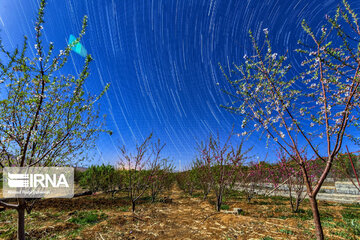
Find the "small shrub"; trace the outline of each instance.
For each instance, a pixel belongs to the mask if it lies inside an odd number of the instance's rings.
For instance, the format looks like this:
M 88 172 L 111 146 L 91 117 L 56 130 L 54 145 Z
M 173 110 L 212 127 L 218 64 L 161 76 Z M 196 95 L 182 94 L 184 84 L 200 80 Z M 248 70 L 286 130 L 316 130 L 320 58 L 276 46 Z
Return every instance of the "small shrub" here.
M 145 197 L 141 197 L 140 200 L 145 201 L 150 201 L 151 200 L 151 196 L 143 196 Z
M 200 193 L 193 193 L 192 196 L 193 198 L 197 198 L 203 195 Z
M 288 201 L 288 198 L 287 197 L 279 196 L 271 196 L 270 198 L 274 201 Z
M 304 209 L 299 209 L 297 213 L 293 213 L 291 216 L 291 217 L 296 218 L 298 218 L 302 220 L 303 221 L 310 220 L 314 217 L 313 216 L 311 209 L 303 210 Z
M 81 225 L 94 224 L 103 220 L 107 217 L 107 215 L 103 213 L 99 214 L 97 212 L 93 211 L 89 211 L 87 212 L 79 212 L 73 217 L 69 220 L 70 222 L 75 223 Z
M 227 198 L 234 198 L 232 199 L 241 198 L 244 196 L 244 193 L 240 191 L 231 189 L 229 189 L 228 191 L 227 189 L 227 194 L 225 194 L 229 197 Z
M 294 235 L 294 232 L 288 229 L 281 229 L 279 230 L 282 234 L 283 233 L 290 235 Z
M 229 210 L 230 209 L 229 205 L 222 204 L 224 205 L 221 206 L 221 210 Z
M 122 206 L 120 208 L 119 206 L 119 211 L 123 212 L 127 212 L 128 211 L 128 207 Z
M 323 203 L 322 201 L 322 205 L 325 206 L 336 206 L 336 204 L 324 201 Z
M 279 213 L 286 212 L 286 208 L 282 207 L 276 207 L 274 211 L 277 213 L 278 213 L 281 212 Z
M 272 205 L 273 203 L 265 201 L 260 201 L 256 203 L 259 205 Z

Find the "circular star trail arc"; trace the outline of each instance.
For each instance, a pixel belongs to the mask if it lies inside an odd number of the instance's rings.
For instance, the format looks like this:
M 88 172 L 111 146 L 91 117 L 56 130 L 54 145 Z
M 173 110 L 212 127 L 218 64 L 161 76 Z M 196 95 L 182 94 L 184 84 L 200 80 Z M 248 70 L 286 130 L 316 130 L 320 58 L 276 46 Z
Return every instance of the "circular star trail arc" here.
M 316 1 L 302 0 L 298 1 L 192 0 L 153 0 L 143 1 L 125 0 L 119 1 L 111 0 L 69 0 L 61 1 L 49 0 L 46 10 L 44 42 L 53 41 L 57 51 L 65 46 L 69 35 L 80 32 L 82 16 L 89 15 L 89 26 L 82 42 L 95 61 L 91 66 L 91 75 L 86 86 L 90 92 L 97 93 L 107 82 L 112 85 L 102 101 L 102 113 L 107 115 L 106 126 L 115 133 L 111 136 L 101 135 L 97 143 L 102 161 L 114 164 L 118 159 L 118 146 L 124 144 L 131 146 L 142 140 L 151 132 L 167 143 L 166 153 L 178 166 L 184 166 L 191 161 L 195 154 L 196 142 L 203 140 L 210 134 L 219 134 L 225 138 L 235 124 L 235 132 L 240 132 L 241 119 L 219 107 L 231 100 L 221 92 L 228 86 L 218 66 L 219 62 L 228 72 L 234 63 L 241 63 L 245 54 L 251 55 L 248 30 L 252 29 L 256 38 L 260 39 L 263 28 L 268 28 L 275 51 L 282 53 L 287 51 L 296 64 L 297 58 L 293 51 L 297 47 L 296 42 L 305 35 L 300 26 L 302 19 L 306 19 L 311 27 L 317 27 L 324 23 L 325 13 L 333 13 L 340 1 Z M 33 27 L 38 1 L 5 0 L 0 3 L 0 35 L 7 47 L 12 48 L 22 43 L 22 35 L 33 36 L 34 32 Z M 258 136 L 252 136 L 247 144 L 254 147 L 253 153 L 265 158 L 267 151 L 264 141 L 259 141 Z M 84 63 L 80 56 L 72 55 L 72 63 L 63 71 L 74 72 Z M 350 1 L 351 6 L 357 11 L 360 7 L 360 2 Z M 98 158 L 94 158 L 93 163 L 98 163 Z

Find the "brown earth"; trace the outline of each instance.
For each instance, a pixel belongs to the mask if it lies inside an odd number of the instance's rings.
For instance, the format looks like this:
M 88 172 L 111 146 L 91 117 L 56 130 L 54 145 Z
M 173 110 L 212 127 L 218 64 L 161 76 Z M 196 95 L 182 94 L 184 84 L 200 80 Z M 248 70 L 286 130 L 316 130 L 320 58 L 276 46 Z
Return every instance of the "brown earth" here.
M 39 201 L 32 214 L 27 216 L 26 223 L 27 227 L 26 231 L 31 239 L 153 239 L 222 239 L 226 240 L 241 239 L 313 239 L 313 225 L 311 219 L 300 219 L 291 216 L 287 200 L 279 200 L 275 202 L 271 199 L 259 198 L 250 203 L 236 197 L 230 198 L 225 202 L 231 207 L 239 207 L 244 210 L 242 215 L 220 212 L 216 212 L 214 206 L 207 201 L 189 196 L 182 191 L 175 185 L 172 190 L 165 195 L 172 198 L 172 203 L 152 203 L 144 198 L 137 206 L 135 214 L 129 211 L 129 203 L 124 193 L 113 198 L 108 194 L 101 194 L 70 199 L 51 199 Z M 13 239 L 16 235 L 16 211 L 7 211 L 0 214 L 0 239 Z M 88 213 L 91 212 L 96 213 L 98 218 L 95 222 L 87 223 L 80 223 L 72 220 L 81 213 Z M 320 204 L 320 210 L 333 212 L 333 219 L 341 218 L 339 211 L 342 207 L 336 204 Z M 334 235 L 334 228 L 324 228 L 329 239 L 346 239 L 342 236 Z

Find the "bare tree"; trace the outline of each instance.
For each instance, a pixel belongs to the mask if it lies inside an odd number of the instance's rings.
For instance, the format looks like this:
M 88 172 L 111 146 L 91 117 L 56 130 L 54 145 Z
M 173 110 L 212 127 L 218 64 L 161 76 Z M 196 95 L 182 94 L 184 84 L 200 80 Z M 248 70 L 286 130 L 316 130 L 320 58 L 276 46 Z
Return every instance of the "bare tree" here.
M 261 187 L 261 186 L 265 181 L 265 173 L 264 168 L 261 163 L 250 162 L 248 166 L 241 166 L 239 172 L 237 173 L 236 180 L 240 187 L 241 187 L 241 191 L 245 193 L 247 201 L 250 203 L 252 199 L 256 196 L 257 192 Z
M 292 158 L 287 156 L 285 152 L 280 149 L 278 156 L 279 161 L 275 166 L 268 170 L 268 176 L 269 182 L 273 183 L 274 187 L 277 188 L 282 184 L 286 184 L 286 189 L 289 195 L 289 200 L 292 212 L 296 213 L 299 209 L 301 202 L 305 199 L 306 195 L 304 191 L 306 189 L 302 172 L 297 163 L 293 161 L 293 158 L 296 158 L 296 156 Z M 315 182 L 320 173 L 316 172 L 321 168 L 316 160 L 311 161 L 307 160 L 305 162 L 306 166 L 305 167 L 309 175 L 309 179 L 311 183 Z M 300 152 L 304 159 L 308 159 L 304 151 Z
M 206 152 L 206 148 L 203 144 L 200 146 L 201 152 L 201 156 L 195 159 L 192 170 L 194 171 L 196 180 L 195 179 L 196 183 L 201 190 L 203 194 L 203 200 L 206 200 L 208 195 L 210 192 L 212 188 L 211 173 L 211 161 L 208 150 Z
M 160 167 L 159 163 L 161 159 L 161 153 L 165 145 L 160 143 L 160 139 L 154 144 L 152 149 L 150 144 L 153 134 L 151 133 L 144 141 L 141 145 L 136 145 L 136 150 L 134 154 L 128 152 L 125 146 L 121 147 L 122 156 L 119 164 L 126 173 L 125 182 L 128 191 L 132 206 L 132 211 L 135 212 L 136 202 L 144 195 L 146 191 L 150 189 L 156 178 L 156 173 L 159 173 Z M 156 194 L 154 191 L 154 198 L 160 189 L 156 189 Z
M 156 199 L 159 194 L 164 191 L 167 186 L 172 182 L 171 180 L 172 166 L 168 159 L 166 158 L 162 158 L 161 156 L 161 152 L 165 146 L 165 144 L 161 144 L 160 139 L 158 139 L 158 141 L 154 143 L 153 144 L 152 148 L 153 154 L 153 158 L 150 163 L 151 176 L 149 180 L 150 188 L 151 192 L 152 202 L 155 202 Z

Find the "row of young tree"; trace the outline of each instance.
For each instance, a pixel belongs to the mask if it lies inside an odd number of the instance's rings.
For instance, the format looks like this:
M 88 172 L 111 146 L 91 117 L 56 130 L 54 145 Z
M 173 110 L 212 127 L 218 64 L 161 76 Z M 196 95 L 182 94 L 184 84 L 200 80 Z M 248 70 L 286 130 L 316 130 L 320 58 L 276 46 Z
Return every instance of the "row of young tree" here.
M 86 171 L 77 173 L 77 178 L 80 185 L 94 193 L 101 191 L 106 193 L 110 193 L 114 196 L 117 191 L 127 192 L 131 203 L 133 213 L 134 211 L 138 200 L 148 194 L 151 198 L 151 202 L 155 202 L 159 194 L 163 193 L 165 190 L 169 190 L 173 183 L 174 178 L 173 167 L 167 158 L 162 158 L 161 153 L 165 145 L 158 140 L 152 142 L 153 135 L 151 133 L 142 144 L 138 145 L 133 153 L 129 153 L 124 146 L 121 149 L 122 155 L 119 163 L 117 167 L 110 165 L 96 165 L 89 167 Z
M 236 179 L 238 169 L 248 158 L 248 153 L 251 149 L 244 150 L 243 141 L 235 147 L 231 143 L 231 134 L 223 143 L 219 136 L 210 136 L 206 142 L 201 142 L 198 147 L 199 153 L 196 159 L 189 170 L 177 174 L 177 181 L 180 188 L 187 191 L 188 193 L 192 194 L 195 189 L 201 189 L 203 193 L 203 198 L 206 199 L 211 190 L 213 191 L 216 197 L 216 210 L 220 211 L 223 201 L 223 197 L 228 188 L 234 184 Z
M 219 137 L 210 136 L 207 142 L 202 142 L 198 148 L 198 154 L 196 158 L 186 170 L 176 174 L 176 180 L 179 187 L 192 196 L 196 192 L 201 192 L 203 200 L 206 200 L 211 192 L 215 195 L 215 209 L 219 212 L 227 193 L 235 190 L 243 193 L 249 203 L 257 194 L 269 196 L 280 191 L 287 194 L 292 213 L 298 213 L 300 209 L 300 205 L 307 196 L 305 181 L 302 171 L 298 164 L 294 159 L 297 155 L 289 157 L 281 148 L 277 154 L 277 160 L 274 164 L 263 161 L 254 162 L 250 160 L 254 159 L 249 154 L 251 148 L 245 150 L 243 147 L 244 143 L 244 138 L 237 147 L 233 147 L 230 141 L 231 135 L 230 136 L 226 141 L 222 143 Z M 360 168 L 360 156 L 347 152 L 349 153 L 339 153 L 336 157 L 336 162 L 328 176 L 336 180 L 342 180 L 351 181 L 356 188 L 360 191 L 360 185 L 358 175 Z M 315 185 L 321 177 L 323 169 L 327 165 L 319 158 L 309 159 L 304 149 L 301 153 L 302 158 L 307 160 L 304 163 L 308 178 L 311 186 Z

